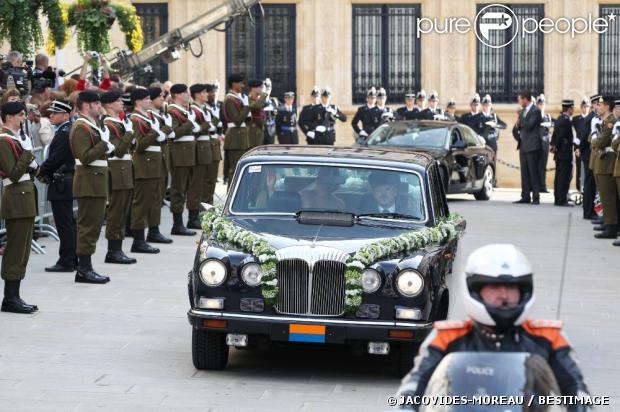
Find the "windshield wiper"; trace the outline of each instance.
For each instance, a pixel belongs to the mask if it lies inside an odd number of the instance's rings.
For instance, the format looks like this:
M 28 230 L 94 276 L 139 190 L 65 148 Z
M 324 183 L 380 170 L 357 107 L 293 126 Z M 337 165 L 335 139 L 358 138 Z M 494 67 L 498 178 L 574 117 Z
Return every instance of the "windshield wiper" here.
M 357 218 L 372 217 L 380 218 L 401 219 L 409 219 L 420 220 L 421 218 L 422 217 L 406 214 L 389 212 L 385 212 L 381 213 L 377 212 L 378 213 L 372 213 L 360 214 L 356 215 Z

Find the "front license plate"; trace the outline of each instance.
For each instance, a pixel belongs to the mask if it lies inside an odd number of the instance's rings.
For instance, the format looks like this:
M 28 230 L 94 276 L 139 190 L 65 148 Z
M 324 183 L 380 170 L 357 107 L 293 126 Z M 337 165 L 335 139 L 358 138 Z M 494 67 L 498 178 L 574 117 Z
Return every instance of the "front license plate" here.
M 291 324 L 290 324 L 289 327 L 289 341 L 294 342 L 321 343 L 325 343 L 326 326 L 322 325 Z

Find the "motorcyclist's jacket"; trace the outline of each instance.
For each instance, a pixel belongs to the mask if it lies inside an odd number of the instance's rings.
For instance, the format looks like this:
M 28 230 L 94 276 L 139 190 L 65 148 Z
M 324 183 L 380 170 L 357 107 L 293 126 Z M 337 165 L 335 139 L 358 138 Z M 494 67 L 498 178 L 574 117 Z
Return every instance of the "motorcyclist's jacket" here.
M 561 331 L 562 322 L 555 320 L 527 320 L 521 325 L 504 334 L 497 334 L 477 323 L 470 320 L 464 321 L 451 321 L 435 322 L 433 329 L 422 344 L 413 369 L 403 378 L 399 396 L 422 396 L 434 371 L 444 356 L 452 352 L 526 352 L 539 355 L 546 359 L 555 376 L 562 394 L 568 396 L 584 395 L 589 393 L 571 347 Z

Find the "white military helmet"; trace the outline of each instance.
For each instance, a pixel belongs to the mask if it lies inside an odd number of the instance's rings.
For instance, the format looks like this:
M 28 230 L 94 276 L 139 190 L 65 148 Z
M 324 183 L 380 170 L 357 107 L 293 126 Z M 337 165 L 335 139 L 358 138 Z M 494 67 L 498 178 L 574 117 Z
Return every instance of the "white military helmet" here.
M 531 264 L 522 252 L 513 245 L 509 244 L 490 244 L 477 249 L 468 257 L 465 267 L 464 303 L 466 311 L 470 318 L 479 323 L 488 326 L 495 327 L 499 332 L 508 330 L 514 326 L 522 324 L 526 319 L 535 299 L 533 287 L 533 276 Z M 513 284 L 518 286 L 521 293 L 521 299 L 517 306 L 512 308 L 502 308 L 484 303 L 480 295 L 481 288 L 489 284 Z

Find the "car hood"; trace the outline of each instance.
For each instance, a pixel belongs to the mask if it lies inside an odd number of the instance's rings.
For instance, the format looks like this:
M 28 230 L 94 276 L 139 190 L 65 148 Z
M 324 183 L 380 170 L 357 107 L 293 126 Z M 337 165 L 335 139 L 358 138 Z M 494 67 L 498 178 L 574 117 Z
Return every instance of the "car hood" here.
M 397 236 L 405 232 L 421 228 L 422 225 L 402 227 L 371 226 L 356 224 L 350 227 L 302 224 L 291 218 L 241 218 L 235 217 L 230 219 L 237 225 L 255 234 L 276 249 L 280 249 L 292 246 L 317 245 L 335 248 L 350 254 L 354 253 L 362 247 L 379 240 Z

